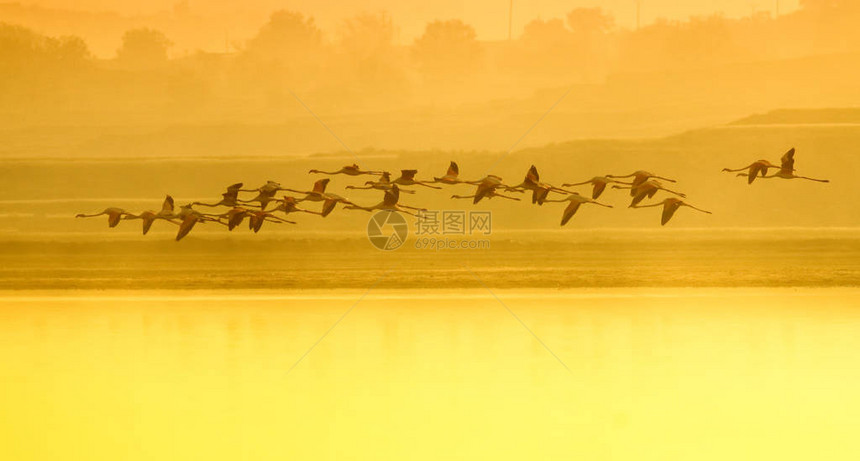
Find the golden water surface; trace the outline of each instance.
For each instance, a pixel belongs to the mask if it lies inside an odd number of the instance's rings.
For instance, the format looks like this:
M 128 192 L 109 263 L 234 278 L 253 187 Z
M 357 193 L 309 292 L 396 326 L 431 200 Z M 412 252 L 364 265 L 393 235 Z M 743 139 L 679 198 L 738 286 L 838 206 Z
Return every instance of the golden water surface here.
M 620 289 L 534 290 L 494 290 L 499 299 L 486 290 L 285 292 L 4 292 L 0 301 L 0 459 L 160 459 L 632 459 L 859 459 L 860 401 L 860 290 L 852 288 L 800 289 Z

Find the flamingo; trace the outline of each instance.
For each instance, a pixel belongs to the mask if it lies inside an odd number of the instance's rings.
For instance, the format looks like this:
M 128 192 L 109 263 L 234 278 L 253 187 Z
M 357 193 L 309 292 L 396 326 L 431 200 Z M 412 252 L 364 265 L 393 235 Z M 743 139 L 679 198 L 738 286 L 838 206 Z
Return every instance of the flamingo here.
M 401 176 L 391 182 L 391 184 L 396 184 L 404 186 L 419 185 L 435 189 L 441 189 L 441 187 L 431 185 L 424 181 L 420 181 L 415 179 L 414 178 L 418 171 L 419 170 L 401 170 Z
M 570 202 L 563 212 L 561 222 L 561 226 L 564 226 L 573 216 L 578 210 L 581 205 L 585 203 L 589 203 L 598 205 L 609 208 L 614 208 L 610 205 L 607 205 L 588 198 L 577 193 L 573 193 L 564 198 L 556 200 L 550 199 L 544 200 L 547 202 Z
M 174 199 L 169 195 L 167 195 L 162 205 L 162 208 L 158 213 L 151 210 L 144 211 L 137 215 L 131 214 L 126 215 L 121 219 L 126 220 L 140 219 L 143 220 L 142 231 L 143 229 L 143 236 L 147 234 L 155 220 L 162 219 L 177 225 L 180 223 L 174 220 Z
M 607 178 L 614 179 L 621 179 L 630 177 L 634 177 L 631 185 L 635 187 L 640 185 L 648 180 L 652 178 L 659 179 L 674 183 L 676 182 L 675 180 L 655 175 L 652 173 L 643 170 L 639 170 L 627 175 L 622 176 L 612 175 L 606 175 Z M 635 189 L 631 189 L 630 195 L 631 197 L 635 195 Z
M 366 175 L 378 175 L 384 173 L 380 171 L 365 171 L 361 170 L 357 164 L 353 164 L 342 167 L 340 170 L 330 172 L 314 169 L 309 170 L 309 174 L 323 174 L 332 175 L 343 174 L 351 176 Z
M 335 208 L 338 203 L 342 203 L 346 205 L 354 205 L 354 203 L 349 200 L 345 198 L 335 194 L 328 193 L 324 195 L 324 201 L 320 215 L 324 217 L 328 216 Z M 393 189 L 397 186 L 393 186 L 392 189 Z M 386 193 L 391 191 L 389 189 Z
M 640 185 L 622 186 L 614 185 L 611 187 L 618 189 L 631 189 L 631 194 L 633 198 L 631 202 L 630 207 L 634 206 L 641 202 L 645 197 L 652 198 L 660 189 L 678 196 L 686 198 L 685 194 L 667 189 L 658 181 L 652 179 L 639 184 Z
M 677 210 L 682 206 L 686 206 L 701 212 L 709 214 L 713 214 L 710 212 L 696 207 L 676 198 L 665 198 L 662 202 L 645 205 L 631 206 L 634 208 L 641 208 L 663 206 L 663 210 L 661 220 L 661 225 L 665 225 L 672 217 Z
M 197 206 L 215 207 L 222 206 L 234 207 L 238 206 L 238 194 L 242 189 L 243 183 L 236 183 L 228 187 L 226 192 L 221 194 L 223 198 L 219 202 L 210 204 L 199 202 L 192 203 L 192 205 Z
M 819 179 L 796 175 L 793 172 L 795 171 L 794 166 L 794 159 L 795 149 L 793 147 L 781 157 L 781 166 L 779 171 L 773 175 L 767 176 L 763 175 L 762 178 L 800 179 L 804 179 L 818 182 L 829 183 L 829 180 L 825 179 Z
M 459 179 L 459 168 L 457 162 L 451 161 L 449 165 L 448 169 L 445 175 L 441 177 L 434 177 L 434 183 L 440 183 L 452 185 L 459 184 L 471 184 L 475 185 L 479 183 L 479 181 L 468 181 Z
M 325 191 L 330 180 L 329 177 L 315 181 L 312 190 L 308 191 L 303 191 L 283 188 L 283 190 L 300 194 L 304 194 L 306 196 L 297 201 L 325 201 L 326 194 Z
M 181 207 L 180 211 L 176 216 L 182 219 L 179 229 L 175 238 L 176 241 L 179 241 L 189 233 L 198 222 L 204 223 L 207 222 L 215 222 L 227 226 L 227 224 L 223 223 L 219 220 L 205 215 L 197 210 L 193 210 L 190 204 Z
M 229 230 L 231 231 L 243 222 L 245 218 L 249 216 L 252 211 L 245 208 L 237 206 L 223 213 L 217 214 L 205 214 L 205 216 L 214 217 L 220 222 L 221 218 L 226 219 L 226 224 Z
M 507 196 L 497 193 L 496 189 L 500 188 L 511 189 L 510 187 L 503 184 L 501 177 L 494 175 L 489 175 L 478 183 L 475 194 L 466 196 L 456 195 L 452 195 L 451 198 L 458 199 L 462 199 L 473 198 L 473 204 L 477 204 L 482 199 L 486 197 L 487 198 L 499 197 L 517 201 L 521 199 L 514 197 Z
M 632 185 L 632 183 L 627 183 L 606 177 L 607 176 L 596 176 L 587 181 L 576 183 L 567 183 L 562 185 L 562 187 L 567 187 L 591 184 L 593 185 L 592 194 L 592 199 L 597 199 L 604 191 L 607 185 L 613 183 Z
M 392 184 L 390 178 L 390 173 L 386 171 L 382 173 L 379 181 L 365 181 L 365 187 L 351 186 L 353 185 L 346 186 L 346 189 L 361 189 L 365 190 L 370 189 L 384 190 L 382 191 L 390 190 Z M 401 189 L 401 193 L 408 193 L 413 194 L 416 192 L 413 190 L 409 190 Z
M 256 234 L 261 228 L 261 227 L 266 220 L 276 223 L 285 223 L 296 224 L 296 222 L 287 220 L 276 216 L 273 213 L 261 210 L 257 211 L 249 211 L 249 229 L 253 230 Z
M 511 187 L 506 187 L 506 191 L 513 192 L 523 192 L 526 190 L 532 190 L 532 203 L 536 203 L 540 205 L 544 202 L 549 192 L 554 192 L 566 194 L 572 193 L 562 189 L 540 181 L 540 177 L 536 168 L 533 164 L 527 172 L 526 176 L 521 184 Z
M 254 191 L 258 192 L 257 196 L 249 200 L 235 200 L 239 203 L 245 203 L 260 202 L 261 209 L 265 209 L 268 204 L 275 199 L 274 197 L 277 192 L 285 189 L 277 182 L 269 180 L 266 184 L 256 189 L 244 190 L 246 189 L 240 189 L 237 191 L 254 192 Z
M 294 212 L 303 212 L 312 214 L 316 214 L 320 215 L 322 213 L 304 209 L 297 206 L 297 201 L 294 197 L 290 196 L 284 196 L 278 203 L 278 205 L 272 210 L 273 212 L 280 211 L 284 212 L 284 214 L 288 214 Z
M 397 211 L 418 217 L 417 214 L 406 210 L 408 209 L 415 210 L 423 210 L 418 208 L 399 204 L 399 198 L 400 188 L 395 184 L 393 184 L 391 189 L 385 192 L 383 201 L 378 204 L 368 207 L 366 207 L 350 203 L 343 208 L 346 209 L 354 209 L 368 211 L 380 210 L 391 211 Z
M 96 217 L 104 215 L 108 215 L 108 223 L 110 228 L 116 227 L 120 221 L 124 216 L 128 216 L 133 215 L 125 210 L 121 208 L 114 207 L 110 207 L 103 210 L 102 212 L 93 214 L 85 214 L 81 213 L 76 215 L 76 218 L 83 218 Z

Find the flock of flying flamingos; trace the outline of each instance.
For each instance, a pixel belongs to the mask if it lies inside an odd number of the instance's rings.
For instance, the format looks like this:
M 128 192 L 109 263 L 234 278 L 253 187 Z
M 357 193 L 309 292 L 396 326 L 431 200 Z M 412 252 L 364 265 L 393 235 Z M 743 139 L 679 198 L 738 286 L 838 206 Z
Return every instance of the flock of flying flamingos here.
M 565 225 L 584 203 L 613 207 L 596 201 L 610 184 L 616 189 L 630 189 L 631 208 L 663 207 L 661 225 L 665 225 L 680 207 L 685 206 L 704 213 L 712 213 L 687 203 L 677 197 L 687 198 L 685 194 L 668 189 L 659 180 L 677 182 L 642 170 L 623 176 L 612 175 L 598 176 L 584 182 L 563 184 L 560 188 L 541 181 L 537 170 L 532 164 L 522 183 L 515 186 L 505 185 L 500 177 L 491 174 L 479 180 L 470 181 L 460 179 L 458 165 L 452 160 L 446 174 L 431 181 L 415 180 L 417 170 L 401 170 L 401 176 L 392 181 L 387 171 L 364 171 L 354 164 L 330 172 L 313 169 L 308 173 L 315 174 L 359 176 L 364 175 L 380 176 L 377 180 L 366 181 L 364 186 L 346 186 L 346 189 L 376 189 L 384 192 L 383 202 L 370 206 L 361 206 L 343 197 L 326 191 L 330 178 L 321 179 L 315 182 L 312 190 L 305 191 L 285 188 L 272 180 L 256 189 L 242 189 L 242 182 L 229 186 L 219 202 L 211 203 L 194 202 L 180 207 L 176 212 L 173 198 L 167 195 L 160 212 L 146 211 L 136 214 L 112 206 L 97 214 L 79 214 L 75 217 L 94 217 L 107 215 L 110 228 L 117 226 L 121 220 L 142 219 L 144 236 L 156 220 L 163 220 L 179 226 L 176 242 L 187 235 L 197 223 L 212 222 L 221 224 L 232 230 L 248 218 L 250 230 L 258 232 L 265 221 L 296 224 L 275 214 L 280 212 L 285 216 L 295 212 L 309 213 L 326 217 L 341 203 L 344 209 L 371 211 L 379 210 L 400 212 L 416 216 L 427 209 L 400 204 L 400 192 L 414 194 L 415 190 L 401 189 L 401 186 L 420 186 L 436 189 L 443 188 L 434 184 L 452 185 L 467 184 L 477 186 L 473 195 L 451 195 L 455 199 L 472 199 L 473 204 L 496 197 L 519 201 L 519 198 L 500 193 L 521 193 L 532 190 L 531 203 L 541 205 L 546 202 L 569 202 L 562 215 L 561 226 Z M 821 182 L 830 181 L 795 175 L 794 165 L 795 149 L 793 147 L 780 158 L 782 163 L 778 166 L 766 160 L 758 160 L 745 167 L 735 169 L 723 168 L 725 172 L 747 172 L 736 175 L 746 177 L 750 185 L 757 178 L 804 179 Z M 655 203 L 639 205 L 646 198 L 652 198 L 659 190 L 676 195 Z M 591 198 L 563 188 L 592 185 Z M 299 202 L 323 202 L 320 212 L 298 207 Z M 192 207 L 229 207 L 224 213 L 204 213 Z M 239 199 L 239 192 L 257 192 L 256 196 L 247 200 Z M 277 199 L 276 194 L 282 191 L 300 194 L 300 198 L 287 195 Z M 558 199 L 549 199 L 551 192 L 565 197 Z M 252 209 L 246 205 L 259 203 L 259 209 Z M 779 169 L 775 174 L 767 175 L 770 168 Z M 275 208 L 267 209 L 270 203 L 275 203 Z M 625 178 L 632 178 L 630 182 L 619 181 Z

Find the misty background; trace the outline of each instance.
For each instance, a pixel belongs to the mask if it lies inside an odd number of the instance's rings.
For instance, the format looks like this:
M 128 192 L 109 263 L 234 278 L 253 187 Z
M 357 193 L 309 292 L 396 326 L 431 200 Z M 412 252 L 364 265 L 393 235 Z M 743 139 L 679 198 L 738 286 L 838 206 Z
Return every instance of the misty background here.
M 226 184 L 241 181 L 252 187 L 274 178 L 289 187 L 311 187 L 310 168 L 335 169 L 354 162 L 369 169 L 419 168 L 419 179 L 442 175 L 450 159 L 459 162 L 467 180 L 493 173 L 517 184 L 534 163 L 549 183 L 580 182 L 596 175 L 646 169 L 675 179 L 693 204 L 714 211 L 714 215 L 682 214 L 671 225 L 681 227 L 859 226 L 860 207 L 852 172 L 859 167 L 860 113 L 860 5 L 844 0 L 805 0 L 776 9 L 775 4 L 725 2 L 731 12 L 679 18 L 689 7 L 661 6 L 668 18 L 650 16 L 637 27 L 617 2 L 558 10 L 559 2 L 543 2 L 553 14 L 525 19 L 514 3 L 515 21 L 510 41 L 462 19 L 433 19 L 437 13 L 418 9 L 413 13 L 425 19 L 418 28 L 412 19 L 403 27 L 394 14 L 319 7 L 321 17 L 290 9 L 268 10 L 258 20 L 186 2 L 150 5 L 146 11 L 109 11 L 95 1 L 90 12 L 57 1 L 38 6 L 0 3 L 0 180 L 6 197 L 0 204 L 3 234 L 16 235 L 24 231 L 69 231 L 68 215 L 114 205 L 134 210 L 156 208 L 167 192 L 182 202 L 218 196 Z M 829 185 L 777 180 L 750 185 L 718 170 L 765 158 L 775 162 L 790 147 L 798 148 L 798 174 L 831 179 Z M 624 210 L 629 200 L 622 191 L 609 191 L 603 198 L 621 210 L 583 210 L 572 225 L 587 227 L 654 227 L 658 212 Z M 506 229 L 557 228 L 562 209 L 495 201 L 478 205 L 492 209 Z M 422 191 L 404 202 L 437 209 L 466 205 L 450 201 L 450 193 L 469 193 L 467 185 L 452 190 Z M 343 187 L 365 179 L 335 177 L 329 189 L 368 206 L 381 200 L 377 191 L 346 191 Z M 365 214 L 337 213 L 326 219 L 325 229 L 360 231 Z M 508 23 L 508 3 L 482 9 L 494 23 Z M 101 220 L 75 220 L 75 231 L 103 230 Z M 211 41 L 226 28 L 232 31 L 219 50 Z M 260 13 L 266 2 L 252 2 L 246 11 Z M 645 11 L 659 2 L 641 2 Z M 302 229 L 316 234 L 321 226 Z

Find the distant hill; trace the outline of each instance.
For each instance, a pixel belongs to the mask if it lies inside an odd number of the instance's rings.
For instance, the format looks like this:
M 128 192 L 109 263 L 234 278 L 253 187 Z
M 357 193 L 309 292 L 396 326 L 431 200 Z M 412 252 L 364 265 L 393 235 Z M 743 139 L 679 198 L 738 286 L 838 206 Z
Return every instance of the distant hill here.
M 731 122 L 730 125 L 743 125 L 806 124 L 860 124 L 860 108 L 827 108 L 825 109 L 785 109 L 775 110 L 762 114 L 756 114 Z

